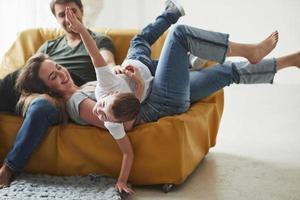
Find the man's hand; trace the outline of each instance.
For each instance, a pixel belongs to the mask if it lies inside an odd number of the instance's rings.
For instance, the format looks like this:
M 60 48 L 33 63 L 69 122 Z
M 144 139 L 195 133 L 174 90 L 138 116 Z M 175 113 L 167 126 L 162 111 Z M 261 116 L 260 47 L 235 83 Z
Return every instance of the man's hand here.
M 130 195 L 134 194 L 134 191 L 126 185 L 126 183 L 119 181 L 118 181 L 115 186 L 115 188 L 116 188 L 119 193 L 120 191 L 120 193 L 124 191 L 125 192 Z
M 77 33 L 81 33 L 81 31 L 85 29 L 85 28 L 81 22 L 79 21 L 70 7 L 67 7 L 65 13 L 66 11 L 66 19 L 69 29 L 70 29 L 74 32 Z

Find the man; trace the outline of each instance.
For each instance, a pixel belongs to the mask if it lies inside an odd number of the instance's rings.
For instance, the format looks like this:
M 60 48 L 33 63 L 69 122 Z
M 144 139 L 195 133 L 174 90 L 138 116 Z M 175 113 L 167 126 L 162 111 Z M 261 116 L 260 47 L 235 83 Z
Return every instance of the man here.
M 48 41 L 42 45 L 38 51 L 39 52 L 48 54 L 53 60 L 67 68 L 76 84 L 81 85 L 89 81 L 96 80 L 95 71 L 91 60 L 78 34 L 71 31 L 68 26 L 65 15 L 65 11 L 68 6 L 72 9 L 79 21 L 81 21 L 84 13 L 83 6 L 81 0 L 52 0 L 50 4 L 51 10 L 57 21 L 64 30 L 65 35 L 54 40 Z M 46 134 L 49 127 L 58 124 L 62 122 L 62 112 L 48 99 L 39 97 L 33 100 L 28 109 L 22 125 L 18 133 L 12 149 L 8 154 L 0 171 L 0 188 L 9 186 L 13 173 L 22 171 L 33 152 L 40 143 Z M 0 112 L 15 112 L 16 104 L 20 96 L 19 92 L 14 89 L 15 82 L 17 78 L 19 70 L 10 74 L 0 81 Z M 93 38 L 96 42 L 100 52 L 108 64 L 115 65 L 114 56 L 114 45 L 110 39 L 102 35 L 97 35 L 91 31 L 89 31 Z

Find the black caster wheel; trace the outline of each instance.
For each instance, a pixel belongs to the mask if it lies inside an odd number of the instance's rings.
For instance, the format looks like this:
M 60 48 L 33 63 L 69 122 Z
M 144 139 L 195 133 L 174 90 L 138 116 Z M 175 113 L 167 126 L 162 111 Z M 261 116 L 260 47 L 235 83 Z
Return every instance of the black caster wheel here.
M 174 184 L 163 184 L 162 188 L 165 193 L 167 193 L 171 191 L 174 187 Z

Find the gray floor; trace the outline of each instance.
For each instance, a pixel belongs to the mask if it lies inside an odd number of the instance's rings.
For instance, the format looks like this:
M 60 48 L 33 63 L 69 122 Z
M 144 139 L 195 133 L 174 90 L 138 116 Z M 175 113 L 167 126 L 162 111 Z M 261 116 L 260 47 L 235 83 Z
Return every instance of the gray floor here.
M 296 200 L 300 199 L 300 117 L 300 85 L 274 84 L 276 85 L 236 86 L 225 89 L 225 108 L 219 133 L 216 147 L 212 149 L 206 158 L 184 184 L 167 194 L 162 193 L 159 187 L 141 187 L 135 188 L 136 194 L 128 199 L 189 199 L 222 200 L 226 199 L 235 200 L 248 200 L 259 199 L 264 200 L 268 199 L 277 200 Z

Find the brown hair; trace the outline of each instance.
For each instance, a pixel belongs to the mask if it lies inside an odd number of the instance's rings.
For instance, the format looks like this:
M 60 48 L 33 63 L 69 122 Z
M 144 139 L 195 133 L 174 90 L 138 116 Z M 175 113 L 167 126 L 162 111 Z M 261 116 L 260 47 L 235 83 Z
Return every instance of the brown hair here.
M 30 93 L 28 94 L 34 93 L 38 93 L 42 94 L 49 93 L 49 89 L 45 84 L 39 77 L 38 73 L 41 66 L 41 65 L 45 60 L 50 59 L 46 54 L 42 54 L 38 53 L 40 54 L 36 54 L 30 58 L 29 59 L 21 70 L 16 82 L 16 89 L 20 91 L 22 93 Z
M 133 120 L 138 114 L 140 110 L 141 105 L 140 102 L 133 93 L 119 93 L 117 96 L 117 97 L 112 106 L 112 111 L 114 116 L 118 121 L 123 122 Z
M 52 0 L 50 3 L 50 7 L 51 11 L 55 17 L 56 13 L 55 12 L 55 4 L 63 4 L 70 3 L 74 2 L 80 9 L 81 10 L 83 9 L 83 5 L 81 1 L 82 0 Z
M 20 91 L 21 95 L 17 104 L 16 109 L 18 113 L 24 116 L 32 101 L 37 98 L 42 98 L 47 100 L 55 106 L 60 107 L 63 111 L 64 105 L 59 98 L 52 98 L 54 97 L 58 97 L 57 94 L 52 93 L 49 89 L 45 84 L 42 79 L 39 78 L 39 71 L 42 63 L 46 60 L 52 60 L 45 54 L 39 53 L 29 58 L 25 65 L 21 70 L 16 81 L 16 86 L 15 84 L 16 89 Z M 64 118 L 65 120 L 65 115 Z

